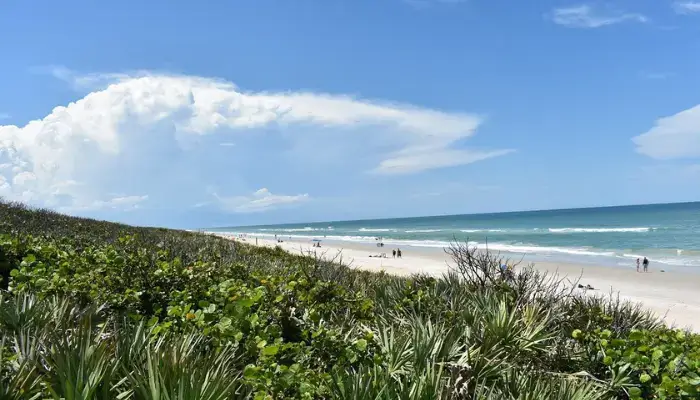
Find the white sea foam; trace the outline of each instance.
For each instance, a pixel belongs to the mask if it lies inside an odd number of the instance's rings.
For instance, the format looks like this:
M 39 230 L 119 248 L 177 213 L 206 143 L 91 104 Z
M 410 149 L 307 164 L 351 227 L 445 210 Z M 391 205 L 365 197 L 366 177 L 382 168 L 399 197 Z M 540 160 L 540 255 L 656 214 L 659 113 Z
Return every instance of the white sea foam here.
M 678 265 L 694 267 L 700 267 L 700 259 L 676 258 L 650 258 L 651 263 L 655 262 L 667 265 Z
M 357 231 L 362 232 L 394 232 L 398 231 L 396 229 L 382 228 L 361 228 Z
M 403 231 L 406 233 L 430 233 L 443 231 L 440 229 L 417 229 L 415 230 L 409 230 Z
M 271 229 L 267 229 L 263 228 L 257 230 L 262 231 L 285 232 L 304 232 L 319 231 L 323 231 L 327 229 L 321 228 L 303 227 L 305 228 L 297 228 Z
M 528 244 L 512 244 L 495 242 L 487 244 L 473 241 L 467 244 L 478 248 L 507 253 L 551 256 L 558 255 L 576 257 L 580 256 L 587 257 L 600 257 L 627 260 L 631 263 L 637 258 L 643 258 L 645 255 L 628 252 L 599 249 L 584 247 L 572 247 L 540 246 Z M 694 267 L 700 267 L 700 253 L 681 249 L 666 250 L 650 249 L 644 252 L 650 261 L 657 264 Z M 312 230 L 303 229 L 282 236 L 298 240 L 322 239 L 331 241 L 369 244 L 373 245 L 377 242 L 375 236 L 343 235 L 326 235 L 322 232 L 316 232 Z M 452 244 L 448 241 L 434 240 L 417 240 L 384 238 L 383 243 L 387 246 L 405 247 L 444 248 L 448 247 Z M 275 233 L 225 232 L 207 232 L 228 237 L 244 234 L 254 237 L 274 237 Z M 618 262 L 622 265 L 632 265 L 625 262 Z
M 498 243 L 490 243 L 486 244 L 477 242 L 469 242 L 469 245 L 474 246 L 480 249 L 486 249 L 511 253 L 544 254 L 558 253 L 576 255 L 603 256 L 614 256 L 615 252 L 597 251 L 581 248 L 549 247 L 543 246 L 517 245 Z M 393 246 L 407 246 L 418 247 L 441 248 L 449 247 L 451 243 L 446 241 L 434 240 L 384 239 L 383 244 Z M 344 242 L 367 243 L 377 243 L 373 237 L 361 236 L 338 236 L 332 235 L 323 237 L 328 240 Z M 295 235 L 293 234 L 288 236 L 296 239 L 300 238 L 309 239 L 319 237 L 312 235 Z M 255 234 L 255 236 L 268 237 L 275 236 L 272 234 Z
M 640 258 L 640 259 L 644 257 L 643 255 L 632 254 L 624 253 L 623 253 L 622 257 L 629 258 Z
M 497 243 L 489 243 L 488 245 L 480 244 L 475 244 L 478 249 L 486 249 L 511 253 L 536 254 L 565 254 L 574 255 L 597 256 L 613 256 L 616 254 L 611 251 L 605 251 L 583 248 L 552 247 L 546 246 L 516 245 Z
M 648 227 L 631 227 L 609 228 L 571 228 L 548 228 L 549 232 L 554 233 L 597 233 L 620 232 L 647 232 L 652 229 Z
M 680 257 L 685 252 L 681 249 L 676 249 L 677 257 L 663 255 L 658 253 L 659 249 L 652 249 L 646 256 L 652 263 L 659 263 L 667 265 L 694 266 L 700 267 L 700 257 L 694 257 L 690 256 L 684 257 Z M 631 260 L 643 259 L 646 255 L 633 254 L 629 253 L 625 253 L 620 257 Z M 658 252 L 655 255 L 654 252 Z
M 498 229 L 463 229 L 459 231 L 461 232 L 468 233 L 490 232 L 496 233 L 499 232 L 507 232 L 510 230 Z

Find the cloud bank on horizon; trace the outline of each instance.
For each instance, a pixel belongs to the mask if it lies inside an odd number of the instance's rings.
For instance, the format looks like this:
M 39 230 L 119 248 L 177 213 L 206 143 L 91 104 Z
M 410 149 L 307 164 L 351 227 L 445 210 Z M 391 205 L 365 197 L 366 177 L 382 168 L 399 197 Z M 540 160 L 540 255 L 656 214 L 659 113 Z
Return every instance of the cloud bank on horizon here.
M 42 119 L 31 121 L 24 126 L 0 125 L 0 196 L 62 210 L 136 209 L 150 200 L 166 198 L 183 206 L 213 204 L 226 211 L 238 213 L 258 212 L 308 201 L 314 194 L 294 193 L 274 194 L 259 182 L 233 188 L 238 192 L 228 193 L 230 182 L 204 182 L 212 169 L 235 168 L 238 175 L 252 168 L 225 161 L 217 163 L 211 160 L 213 153 L 229 151 L 232 158 L 272 162 L 287 154 L 299 164 L 311 159 L 310 169 L 328 166 L 314 161 L 320 153 L 331 152 L 335 159 L 322 161 L 338 164 L 362 161 L 363 174 L 388 175 L 414 174 L 429 170 L 463 165 L 508 154 L 512 149 L 476 149 L 464 147 L 463 140 L 473 136 L 484 118 L 475 114 L 434 110 L 410 105 L 359 99 L 350 96 L 308 92 L 256 93 L 243 91 L 231 82 L 213 78 L 145 72 L 130 74 L 77 74 L 65 68 L 51 68 L 53 75 L 70 83 L 77 90 L 89 90 L 83 97 L 66 105 L 58 106 Z M 196 198 L 194 192 L 206 193 L 210 199 Z

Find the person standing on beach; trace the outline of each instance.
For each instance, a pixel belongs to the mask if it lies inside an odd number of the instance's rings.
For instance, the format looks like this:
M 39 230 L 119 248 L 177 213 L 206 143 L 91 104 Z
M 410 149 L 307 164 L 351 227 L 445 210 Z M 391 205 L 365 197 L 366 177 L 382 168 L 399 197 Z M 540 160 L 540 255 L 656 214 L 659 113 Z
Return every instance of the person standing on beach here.
M 637 258 L 636 263 L 636 268 L 637 272 L 641 272 L 639 271 L 640 269 L 640 260 L 641 259 Z
M 396 254 L 397 252 L 395 248 L 394 250 L 392 250 L 393 259 L 394 258 L 396 258 Z
M 643 263 L 643 270 L 644 272 L 648 272 L 648 270 L 649 260 L 645 257 L 644 256 Z
M 398 258 L 402 258 L 402 254 L 400 249 L 397 249 L 397 254 Z

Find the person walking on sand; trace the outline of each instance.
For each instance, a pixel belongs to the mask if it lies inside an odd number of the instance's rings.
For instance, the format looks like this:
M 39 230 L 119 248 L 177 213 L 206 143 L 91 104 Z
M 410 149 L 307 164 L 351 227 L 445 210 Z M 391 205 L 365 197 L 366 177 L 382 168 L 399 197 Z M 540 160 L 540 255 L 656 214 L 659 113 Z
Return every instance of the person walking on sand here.
M 640 272 L 640 260 L 638 257 L 636 260 L 636 268 L 637 272 Z
M 393 251 L 392 249 L 392 254 L 393 258 L 396 258 L 396 249 L 394 249 Z
M 643 270 L 644 272 L 648 272 L 648 270 L 649 260 L 645 257 L 644 256 L 643 263 Z
M 397 249 L 397 254 L 398 258 L 402 258 L 402 253 L 400 249 Z

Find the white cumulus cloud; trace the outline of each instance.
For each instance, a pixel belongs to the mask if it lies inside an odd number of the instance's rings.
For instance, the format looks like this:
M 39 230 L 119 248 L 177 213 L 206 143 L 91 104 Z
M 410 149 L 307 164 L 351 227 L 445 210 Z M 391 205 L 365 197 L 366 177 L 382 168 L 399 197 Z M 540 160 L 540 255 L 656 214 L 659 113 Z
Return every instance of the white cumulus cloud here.
M 554 9 L 551 13 L 550 18 L 557 24 L 574 28 L 598 28 L 625 22 L 647 22 L 648 18 L 642 14 L 621 12 L 617 10 L 600 8 L 587 4 L 573 6 Z
M 285 206 L 289 206 L 310 200 L 309 194 L 291 195 L 277 195 L 273 194 L 266 188 L 262 188 L 248 196 L 242 196 L 224 197 L 214 194 L 221 206 L 227 210 L 238 213 L 248 213 L 259 212 L 274 209 Z
M 658 119 L 653 127 L 648 131 L 632 139 L 638 152 L 653 158 L 663 160 L 688 158 L 700 158 L 700 104 L 671 116 Z
M 201 138 L 216 135 L 221 137 L 216 148 L 233 147 L 234 141 L 226 140 L 235 134 L 245 138 L 256 133 L 275 144 L 286 145 L 309 135 L 309 131 L 357 143 L 363 154 L 375 152 L 379 160 L 372 171 L 387 174 L 414 173 L 430 169 L 461 165 L 505 154 L 511 150 L 476 150 L 463 148 L 463 140 L 473 135 L 484 120 L 477 114 L 448 112 L 408 105 L 359 99 L 349 96 L 307 92 L 248 92 L 227 81 L 202 77 L 143 72 L 131 74 L 95 74 L 81 75 L 64 68 L 52 67 L 49 72 L 82 90 L 93 90 L 72 103 L 57 106 L 46 116 L 20 126 L 0 124 L 0 159 L 2 182 L 0 196 L 56 207 L 81 208 L 133 208 L 133 202 L 144 203 L 155 200 L 148 190 L 166 190 L 173 180 L 166 181 L 162 176 L 175 176 L 172 170 L 178 168 L 182 176 L 194 174 L 210 157 L 187 151 Z M 256 204 L 266 204 L 296 198 L 262 193 Z M 369 147 L 360 134 L 369 135 L 383 146 L 380 150 Z M 180 188 L 179 194 L 169 197 L 174 201 L 192 189 Z M 117 199 L 105 195 L 117 191 L 125 194 Z M 344 156 L 351 160 L 350 147 Z M 236 141 L 235 149 L 245 148 Z

